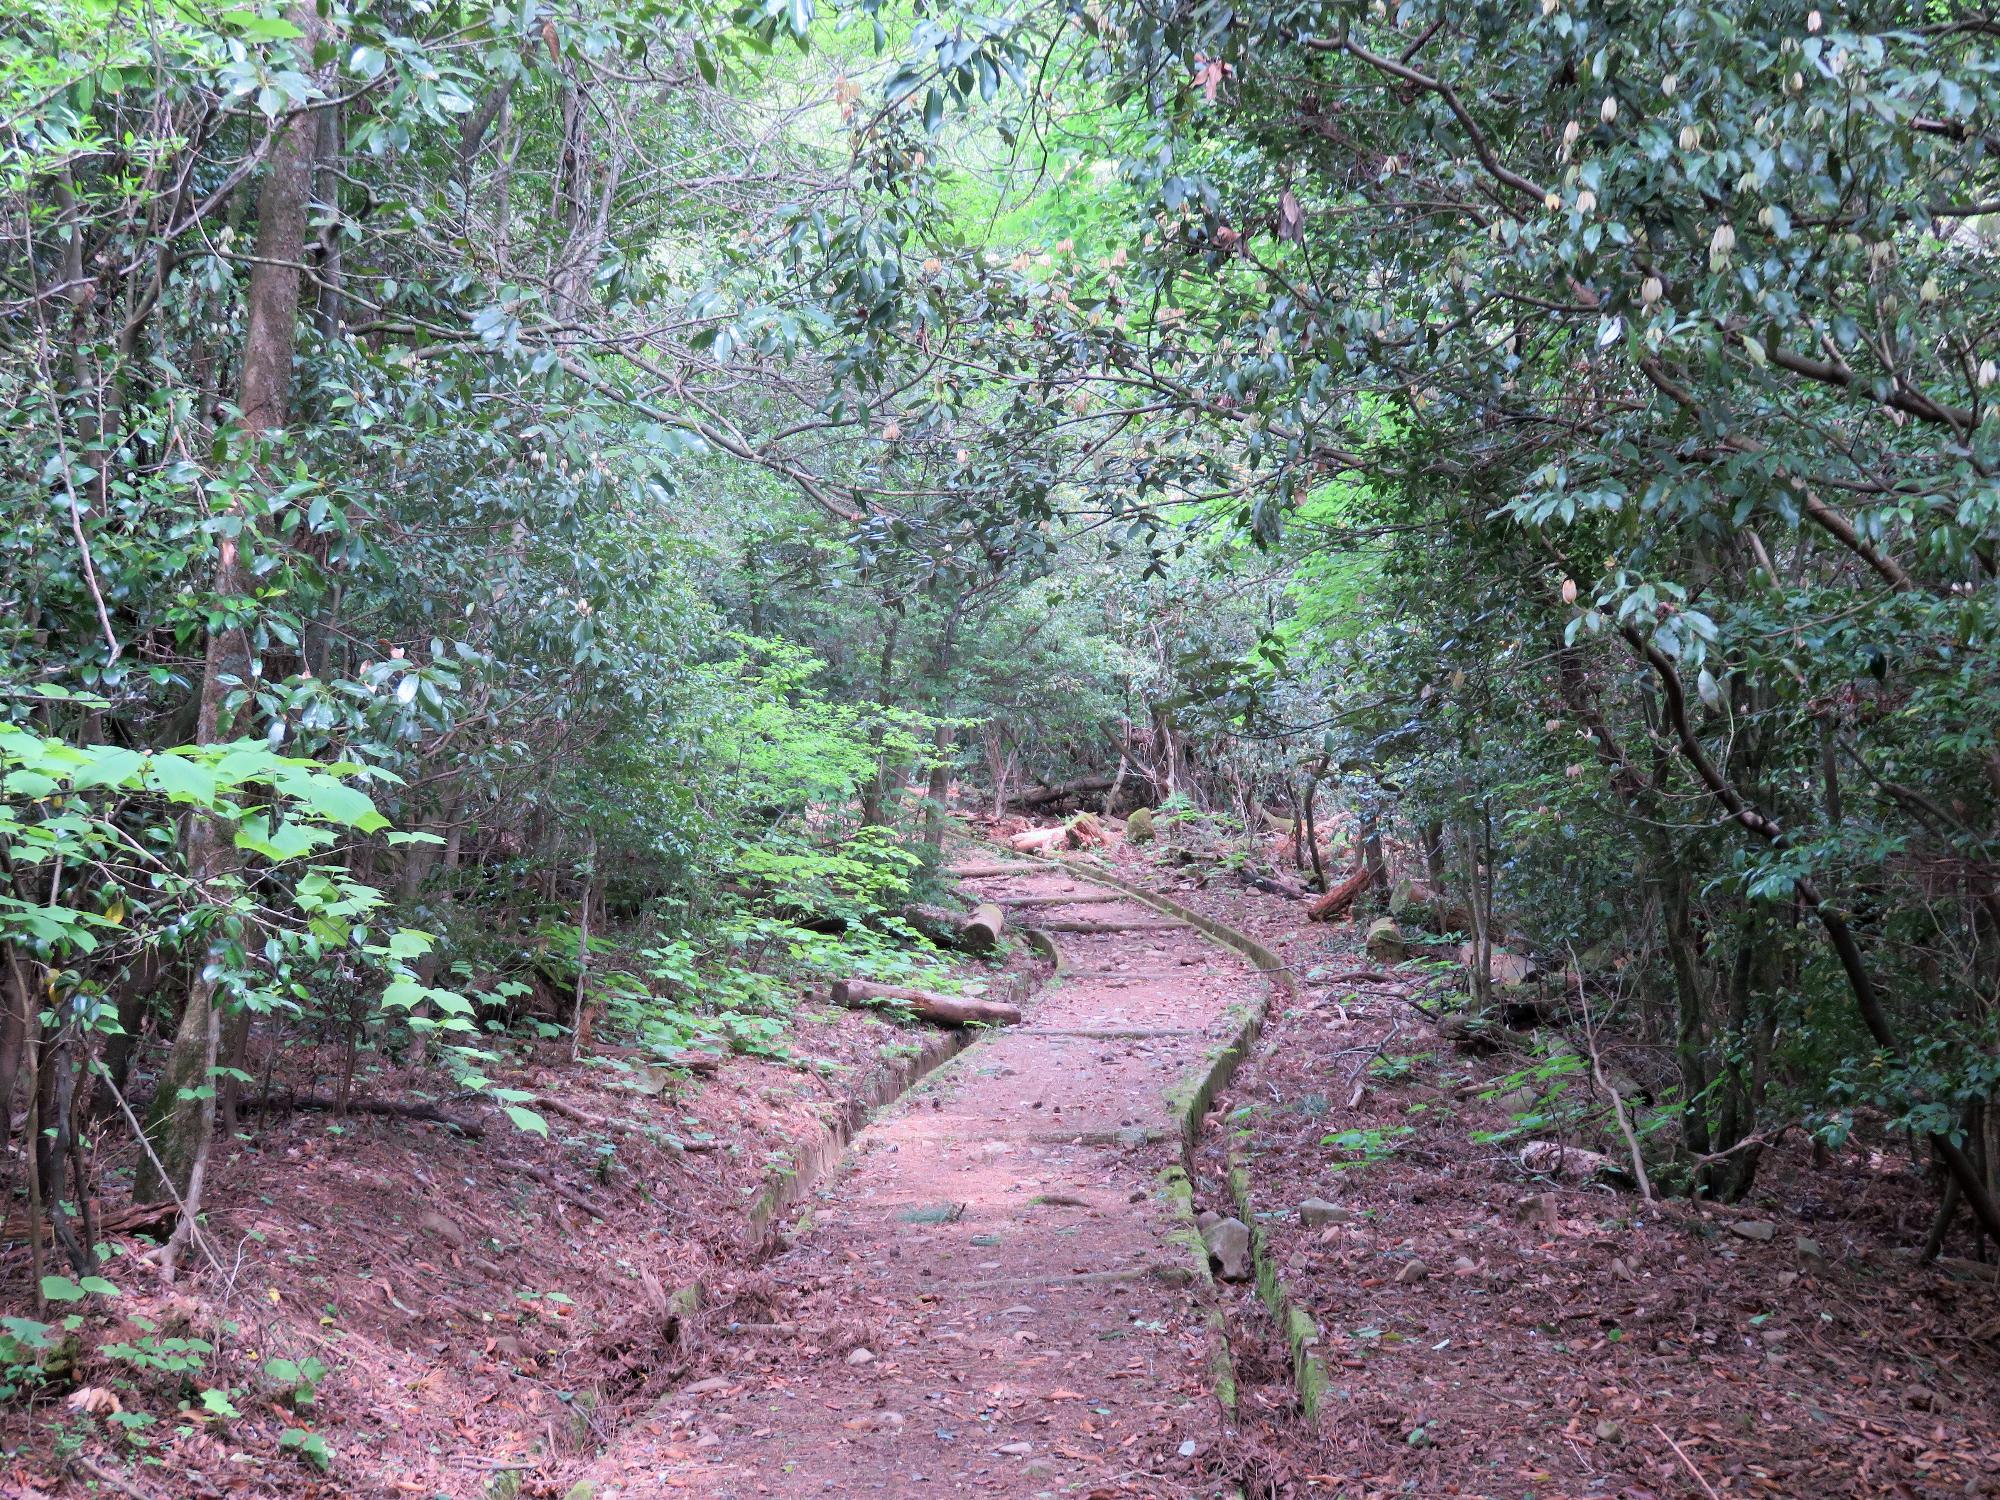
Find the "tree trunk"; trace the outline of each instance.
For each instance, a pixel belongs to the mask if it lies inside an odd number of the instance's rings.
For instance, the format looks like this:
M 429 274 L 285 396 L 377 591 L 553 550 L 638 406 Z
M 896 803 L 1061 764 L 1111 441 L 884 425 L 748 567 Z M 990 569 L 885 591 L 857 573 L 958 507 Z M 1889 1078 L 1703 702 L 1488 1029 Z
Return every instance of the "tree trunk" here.
M 896 651 L 902 617 L 891 614 L 884 629 L 879 661 L 877 691 L 878 713 L 869 735 L 876 762 L 875 772 L 864 794 L 863 823 L 870 826 L 882 825 L 893 770 L 884 748 L 886 733 L 886 715 L 889 710 L 893 688 Z
M 591 1017 L 588 1008 L 587 986 L 590 960 L 590 930 L 592 895 L 596 877 L 597 844 L 594 830 L 588 837 L 585 861 L 583 891 L 580 900 L 578 920 L 579 932 L 571 1052 L 571 1061 L 577 1060 L 588 1041 Z
M 259 198 L 255 258 L 249 283 L 238 399 L 245 441 L 254 442 L 285 427 L 296 343 L 301 280 L 317 128 L 311 114 L 296 114 L 282 127 Z M 175 1040 L 151 1110 L 147 1133 L 176 1193 L 190 1199 L 212 1138 L 213 1086 L 220 1032 L 214 967 L 223 938 L 212 940 L 209 960 L 196 964 Z M 226 737 L 225 700 L 234 682 L 250 679 L 250 646 L 242 629 L 211 631 L 207 643 L 193 739 L 199 745 L 213 744 Z M 234 862 L 231 834 L 222 819 L 197 811 L 189 815 L 185 833 L 187 870 L 198 900 L 205 899 L 205 888 L 228 874 Z M 212 590 L 219 601 L 240 599 L 247 589 L 239 543 L 247 534 L 219 536 Z M 149 1157 L 143 1155 L 134 1191 L 139 1202 L 154 1202 L 167 1192 Z M 294 19 L 311 38 L 320 29 L 313 10 L 301 6 Z

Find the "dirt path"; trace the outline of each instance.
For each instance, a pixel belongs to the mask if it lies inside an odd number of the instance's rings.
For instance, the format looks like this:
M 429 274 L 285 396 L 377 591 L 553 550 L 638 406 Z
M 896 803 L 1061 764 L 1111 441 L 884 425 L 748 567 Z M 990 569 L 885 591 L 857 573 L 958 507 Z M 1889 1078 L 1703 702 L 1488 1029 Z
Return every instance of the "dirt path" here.
M 591 1470 L 600 1498 L 699 1489 L 719 1500 L 753 1496 L 902 1495 L 1210 1495 L 1221 1486 L 1202 1476 L 1218 1439 L 1219 1409 L 1208 1384 L 1210 1345 L 1187 1247 L 1169 1238 L 1180 1225 L 1161 1183 L 1181 1152 L 1166 1095 L 1228 1037 L 1228 1011 L 1258 980 L 1248 962 L 1189 928 L 1165 925 L 1105 935 L 1059 933 L 1064 971 L 1036 997 L 1023 1025 L 983 1038 L 863 1132 L 844 1164 L 811 1198 L 792 1245 L 769 1264 L 774 1320 L 763 1328 L 718 1333 L 708 1376 L 668 1396 Z M 968 880 L 982 896 L 1091 895 L 1089 904 L 1016 907 L 1020 920 L 1142 921 L 1159 915 L 1056 870 Z

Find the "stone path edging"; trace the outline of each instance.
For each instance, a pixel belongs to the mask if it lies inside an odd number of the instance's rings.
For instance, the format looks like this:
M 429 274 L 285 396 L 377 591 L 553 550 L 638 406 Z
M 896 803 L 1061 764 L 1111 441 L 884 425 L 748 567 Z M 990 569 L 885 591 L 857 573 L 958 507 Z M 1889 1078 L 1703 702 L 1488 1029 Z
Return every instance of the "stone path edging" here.
M 1144 904 L 1185 922 L 1252 960 L 1264 975 L 1264 991 L 1235 1010 L 1238 1023 L 1231 1037 L 1212 1053 L 1202 1071 L 1176 1085 L 1168 1100 L 1181 1128 L 1185 1161 L 1176 1189 L 1203 1281 L 1208 1282 L 1207 1253 L 1193 1222 L 1192 1185 L 1188 1173 L 1207 1107 L 1249 1056 L 1262 1034 L 1274 990 L 1295 999 L 1299 989 L 1290 969 L 1273 951 L 1250 936 L 1163 895 L 1096 866 L 1031 856 L 1020 857 L 1035 864 L 1062 869 L 1079 878 L 1110 885 Z M 1248 1156 L 1232 1144 L 1229 1153 L 1228 1185 L 1239 1217 L 1250 1228 L 1256 1291 L 1283 1335 L 1290 1353 L 1295 1394 L 1305 1415 L 1316 1420 L 1330 1384 L 1317 1348 L 1320 1337 L 1317 1320 L 1292 1292 L 1279 1273 L 1255 1210 Z M 1219 1361 L 1228 1371 L 1231 1410 L 1234 1406 L 1234 1378 L 1224 1331 Z

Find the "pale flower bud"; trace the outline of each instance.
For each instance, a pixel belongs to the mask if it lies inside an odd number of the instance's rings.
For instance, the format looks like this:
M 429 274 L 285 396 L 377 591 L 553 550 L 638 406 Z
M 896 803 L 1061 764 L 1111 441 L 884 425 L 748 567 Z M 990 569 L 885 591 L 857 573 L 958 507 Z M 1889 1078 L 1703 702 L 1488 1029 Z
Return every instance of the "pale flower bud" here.
M 1822 30 L 1823 18 L 1819 10 L 1815 9 L 1808 13 L 1806 24 L 1808 32 L 1815 34 Z
M 1575 203 L 1576 211 L 1581 215 L 1588 215 L 1594 212 L 1597 206 L 1597 197 L 1593 191 L 1586 189 L 1578 194 Z
M 1795 94 L 1802 92 L 1804 85 L 1802 74 L 1795 70 L 1787 80 L 1787 86 L 1788 92 Z
M 1692 151 L 1698 148 L 1700 141 L 1700 134 L 1698 126 L 1688 123 L 1681 128 L 1678 138 L 1680 148 L 1685 151 Z
M 1661 86 L 1663 94 L 1670 98 L 1676 95 L 1678 87 L 1678 79 L 1676 74 L 1670 73 L 1662 78 Z
M 1559 7 L 1561 0 L 1542 0 L 1541 10 L 1544 18 L 1552 16 Z
M 1925 280 L 1920 290 L 1920 299 L 1926 304 L 1938 302 L 1940 294 L 1940 288 L 1937 280 L 1933 275 Z
M 1561 594 L 1565 604 L 1574 604 L 1578 596 L 1578 586 L 1572 578 L 1564 578 L 1561 588 Z
M 1550 191 L 1545 196 L 1545 207 L 1551 211 L 1558 211 L 1563 206 L 1560 194 L 1554 191 Z
M 1712 270 L 1719 270 L 1728 262 L 1737 241 L 1733 227 L 1726 222 L 1719 225 L 1713 233 L 1709 250 L 1709 257 Z
M 1996 378 L 2000 378 L 2000 367 L 1993 359 L 1989 358 L 1982 361 L 1977 374 L 1978 385 L 1982 388 L 1991 386 Z
M 1573 119 L 1566 124 L 1563 134 L 1563 142 L 1565 146 L 1573 146 L 1580 137 L 1580 123 Z
M 1659 302 L 1664 294 L 1663 281 L 1657 276 L 1647 276 L 1642 284 L 1641 293 L 1642 304 L 1649 307 Z
M 1767 205 L 1759 211 L 1757 218 L 1760 225 L 1768 230 L 1773 227 L 1775 220 L 1772 208 Z
M 1616 120 L 1618 112 L 1618 103 L 1615 97 L 1606 96 L 1601 103 L 1599 113 L 1600 120 L 1606 124 L 1611 124 Z

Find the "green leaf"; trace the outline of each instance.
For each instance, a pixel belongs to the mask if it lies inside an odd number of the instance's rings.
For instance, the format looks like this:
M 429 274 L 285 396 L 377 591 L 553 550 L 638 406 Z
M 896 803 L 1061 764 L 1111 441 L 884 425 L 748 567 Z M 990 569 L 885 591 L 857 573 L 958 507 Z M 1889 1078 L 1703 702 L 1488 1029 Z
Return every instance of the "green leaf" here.
M 42 1297 L 45 1301 L 70 1303 L 84 1300 L 87 1293 L 77 1282 L 60 1275 L 44 1275 L 40 1284 Z
M 72 786 L 79 789 L 128 785 L 133 782 L 146 767 L 146 757 L 141 753 L 118 746 L 93 745 L 83 747 L 87 762 L 72 773 L 70 779 Z
M 549 1134 L 548 1125 L 544 1118 L 533 1111 L 517 1105 L 508 1104 L 503 1107 L 510 1120 L 520 1130 L 546 1138 Z
M 204 1409 L 209 1413 L 226 1418 L 236 1418 L 242 1414 L 230 1400 L 226 1392 L 212 1388 L 201 1391 L 201 1402 Z
M 32 1349 L 46 1348 L 52 1340 L 54 1325 L 20 1317 L 6 1316 L 0 1318 L 0 1329 L 23 1346 Z
M 296 25 L 282 18 L 247 10 L 236 10 L 225 13 L 221 19 L 224 25 L 251 40 L 293 40 L 305 35 Z
M 310 776 L 287 787 L 309 810 L 327 820 L 365 832 L 372 832 L 388 826 L 388 820 L 377 811 L 368 795 L 358 788 L 326 776 Z
M 400 959 L 414 958 L 430 952 L 434 946 L 434 939 L 430 934 L 412 929 L 400 929 L 391 935 L 388 945 L 390 956 Z
M 211 769 L 172 752 L 165 752 L 152 757 L 148 766 L 150 784 L 175 803 L 191 803 L 205 807 L 214 807 L 216 800 L 216 781 Z

